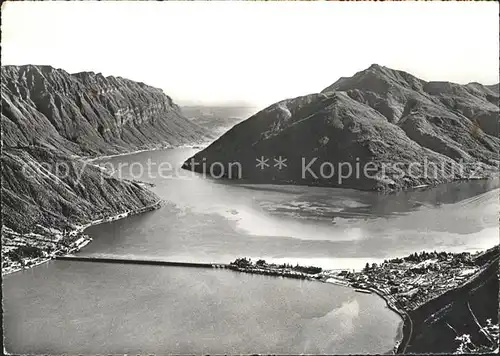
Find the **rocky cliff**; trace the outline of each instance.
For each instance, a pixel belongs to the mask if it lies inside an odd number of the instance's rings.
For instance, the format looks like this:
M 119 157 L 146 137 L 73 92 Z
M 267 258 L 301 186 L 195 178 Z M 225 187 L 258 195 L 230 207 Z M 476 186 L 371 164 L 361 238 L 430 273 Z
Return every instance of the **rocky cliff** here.
M 9 148 L 3 148 L 1 163 L 2 236 L 2 273 L 8 273 L 33 264 L 40 260 L 67 253 L 77 249 L 87 239 L 81 227 L 95 221 L 103 221 L 108 218 L 150 210 L 159 206 L 159 199 L 156 195 L 134 182 L 115 179 L 98 167 L 43 147 Z
M 500 148 L 498 114 L 498 93 L 493 89 L 477 83 L 462 85 L 445 82 L 426 82 L 407 73 L 377 65 L 373 65 L 349 78 L 342 78 L 319 93 L 281 101 L 261 111 L 234 127 L 204 150 L 185 162 L 184 168 L 230 178 L 240 177 L 244 182 L 265 183 L 284 183 L 346 187 L 369 190 L 401 189 L 424 184 L 435 184 L 459 179 L 484 178 L 497 171 Z M 262 157 L 266 164 L 257 165 Z
M 1 159 L 2 203 L 2 246 L 4 267 L 14 268 L 16 263 L 21 266 L 27 258 L 35 256 L 48 256 L 49 252 L 67 250 L 80 237 L 66 233 L 90 222 L 126 213 L 141 212 L 157 205 L 160 198 L 137 183 L 114 178 L 104 171 L 76 156 L 94 156 L 121 153 L 141 149 L 201 143 L 208 138 L 206 131 L 183 117 L 178 107 L 159 89 L 118 77 L 104 77 L 100 74 L 88 73 L 69 74 L 65 71 L 46 66 L 2 66 L 2 113 L 1 117 L 3 146 Z
M 208 135 L 205 130 L 183 117 L 178 106 L 160 89 L 119 77 L 108 77 L 90 72 L 70 74 L 63 70 L 45 66 L 2 66 L 2 122 L 4 144 L 13 147 L 22 147 L 32 145 L 54 148 L 63 153 L 90 156 L 121 153 L 141 149 L 188 144 L 195 144 L 205 141 Z
M 48 149 L 35 147 L 22 149 L 12 148 L 4 148 L 1 159 L 2 167 L 2 209 L 3 225 L 17 231 L 29 232 L 36 230 L 36 224 L 61 230 L 70 229 L 75 225 L 83 224 L 99 218 L 115 215 L 126 211 L 138 209 L 152 204 L 158 201 L 158 197 L 153 193 L 142 187 L 137 183 L 117 179 L 110 176 L 99 167 L 76 160 Z

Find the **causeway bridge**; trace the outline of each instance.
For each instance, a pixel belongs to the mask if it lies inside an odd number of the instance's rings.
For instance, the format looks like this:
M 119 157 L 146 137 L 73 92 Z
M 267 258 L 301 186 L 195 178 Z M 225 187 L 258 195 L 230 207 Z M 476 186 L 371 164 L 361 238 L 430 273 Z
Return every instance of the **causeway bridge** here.
M 66 256 L 56 256 L 54 260 L 89 262 L 107 263 L 126 264 L 146 265 L 163 266 L 193 267 L 198 268 L 228 268 L 229 264 L 203 263 L 179 262 L 145 259 L 114 258 L 86 256 L 64 255 Z

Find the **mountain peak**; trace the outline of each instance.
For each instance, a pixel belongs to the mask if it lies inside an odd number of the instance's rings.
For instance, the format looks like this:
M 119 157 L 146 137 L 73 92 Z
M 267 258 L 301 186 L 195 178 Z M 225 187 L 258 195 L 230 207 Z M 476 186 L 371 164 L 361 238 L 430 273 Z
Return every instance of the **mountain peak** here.
M 375 63 L 374 63 L 372 64 L 371 64 L 369 68 L 366 70 L 372 69 L 376 69 L 381 70 L 379 69 L 387 68 L 385 67 Z
M 386 95 L 390 91 L 402 91 L 407 90 L 420 91 L 426 82 L 404 71 L 393 69 L 374 63 L 364 70 L 357 72 L 351 77 L 342 77 L 321 92 L 336 91 L 340 91 L 359 90 L 363 92 L 372 92 L 378 95 Z
M 363 85 L 367 80 L 371 81 L 379 77 L 381 78 L 387 75 L 386 70 L 387 68 L 375 63 L 364 70 L 356 72 L 353 76 L 349 77 L 341 77 L 335 82 L 331 85 L 321 91 L 323 93 L 331 91 L 343 91 L 352 89 L 357 88 Z
M 229 164 L 236 161 L 246 168 L 239 177 L 250 183 L 318 185 L 373 190 L 384 189 L 403 189 L 416 186 L 441 183 L 462 179 L 467 176 L 468 172 L 442 170 L 434 175 L 421 166 L 419 172 L 414 171 L 409 175 L 398 175 L 395 170 L 383 168 L 386 163 L 396 162 L 406 168 L 412 167 L 414 162 L 428 162 L 441 167 L 450 167 L 460 161 L 477 163 L 480 167 L 482 179 L 497 174 L 499 141 L 498 136 L 498 99 L 484 90 L 475 90 L 456 84 L 424 81 L 406 72 L 374 64 L 348 78 L 342 78 L 319 94 L 307 95 L 278 102 L 235 126 L 211 145 L 185 162 L 184 167 L 205 174 L 206 169 L 193 162 L 222 165 L 226 169 L 211 175 L 220 176 L 221 172 L 230 172 Z M 333 165 L 355 161 L 373 164 L 380 168 L 377 176 L 353 175 L 342 181 L 332 179 L 334 174 L 306 174 L 304 163 L 309 162 L 312 171 L 321 171 L 325 161 Z M 287 170 L 264 171 L 254 165 L 255 157 L 280 156 L 287 157 Z

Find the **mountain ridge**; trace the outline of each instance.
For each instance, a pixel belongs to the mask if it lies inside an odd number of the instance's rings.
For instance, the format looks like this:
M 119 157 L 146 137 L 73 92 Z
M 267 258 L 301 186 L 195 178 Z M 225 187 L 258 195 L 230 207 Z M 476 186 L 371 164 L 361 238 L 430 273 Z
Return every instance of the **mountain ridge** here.
M 48 66 L 25 65 L 21 66 L 1 66 L 2 108 L 1 122 L 2 128 L 1 187 L 2 205 L 2 270 L 12 271 L 25 265 L 25 261 L 34 256 L 53 256 L 54 250 L 63 253 L 83 239 L 78 227 L 94 222 L 145 211 L 159 207 L 161 199 L 138 182 L 119 179 L 89 162 L 87 158 L 126 153 L 138 150 L 201 143 L 210 137 L 207 131 L 186 119 L 171 98 L 160 89 L 120 77 L 104 77 L 101 73 L 83 72 L 73 74 Z M 79 231 L 69 235 L 67 231 Z
M 203 161 L 210 166 L 218 163 L 219 169 L 215 169 L 212 176 L 218 176 L 224 170 L 228 171 L 230 162 L 238 162 L 243 166 L 241 178 L 247 182 L 258 183 L 297 184 L 345 187 L 367 190 L 388 190 L 409 188 L 413 186 L 442 183 L 471 177 L 467 165 L 473 165 L 478 177 L 485 178 L 497 171 L 500 142 L 498 138 L 498 96 L 486 87 L 475 85 L 464 86 L 446 82 L 426 82 L 408 73 L 372 64 L 368 69 L 358 72 L 351 77 L 343 77 L 318 93 L 280 101 L 262 110 L 234 127 L 216 141 L 184 163 L 184 168 L 202 172 L 203 166 L 192 164 Z M 304 177 L 304 164 L 300 164 L 299 159 L 309 161 L 314 157 L 318 158 L 318 163 L 338 164 L 344 162 L 354 164 L 357 158 L 361 164 L 375 163 L 379 171 L 383 163 L 399 162 L 407 169 L 411 163 L 425 160 L 445 167 L 434 177 L 425 176 L 424 169 L 417 169 L 415 176 L 396 177 L 395 172 L 384 172 L 383 176 L 345 179 L 341 184 L 329 178 Z M 286 169 L 280 170 L 254 166 L 259 157 L 277 158 L 281 156 L 288 159 Z M 453 172 L 450 167 L 463 165 L 464 172 Z
M 50 148 L 56 148 L 68 154 L 91 156 L 122 153 L 138 149 L 176 146 L 186 144 L 198 144 L 210 138 L 208 132 L 183 117 L 178 106 L 160 89 L 119 77 L 110 76 L 106 77 L 99 73 L 85 72 L 70 74 L 63 70 L 47 66 L 25 65 L 27 66 L 2 66 L 2 125 L 4 129 L 4 140 L 8 146 L 41 145 Z

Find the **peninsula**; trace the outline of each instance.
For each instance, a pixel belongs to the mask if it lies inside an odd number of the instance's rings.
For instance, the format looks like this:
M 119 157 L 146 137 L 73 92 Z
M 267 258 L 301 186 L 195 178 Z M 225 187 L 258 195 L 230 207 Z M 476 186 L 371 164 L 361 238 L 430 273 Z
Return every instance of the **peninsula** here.
M 386 301 L 388 307 L 400 315 L 404 321 L 402 339 L 395 345 L 394 352 L 399 354 L 410 353 L 451 353 L 464 348 L 470 352 L 490 352 L 498 348 L 498 276 L 500 252 L 499 245 L 486 251 L 475 253 L 420 252 L 404 257 L 387 260 L 380 264 L 367 264 L 362 271 L 338 270 L 323 270 L 319 267 L 284 264 L 279 265 L 260 260 L 254 262 L 246 258 L 239 258 L 229 264 L 228 268 L 236 271 L 292 278 L 315 280 L 354 288 L 360 293 L 375 293 Z M 435 339 L 439 334 L 439 342 Z M 462 336 L 469 335 L 470 343 L 468 338 Z

